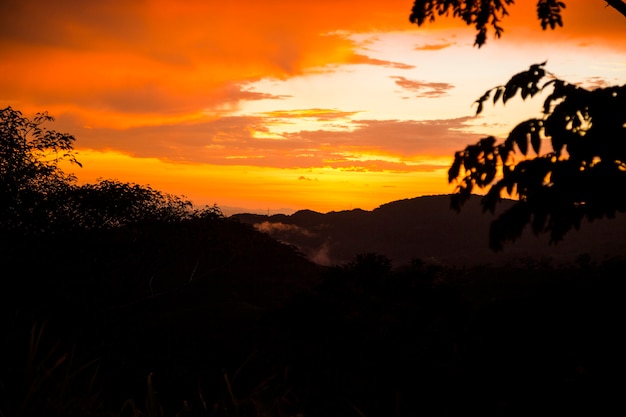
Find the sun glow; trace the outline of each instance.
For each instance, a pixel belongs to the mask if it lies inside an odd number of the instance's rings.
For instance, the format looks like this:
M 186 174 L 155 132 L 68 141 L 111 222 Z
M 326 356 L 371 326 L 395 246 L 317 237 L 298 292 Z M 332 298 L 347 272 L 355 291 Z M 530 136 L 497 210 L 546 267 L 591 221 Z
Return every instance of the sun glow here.
M 197 205 L 211 205 L 275 209 L 288 208 L 295 210 L 307 208 L 321 212 L 354 208 L 372 209 L 386 202 L 413 196 L 438 193 L 441 188 L 452 188 L 445 183 L 445 169 L 439 168 L 417 173 L 405 173 L 401 175 L 386 170 L 372 171 L 341 169 L 322 167 L 313 169 L 291 168 L 280 169 L 247 165 L 221 165 L 169 163 L 153 158 L 137 158 L 115 152 L 103 152 L 80 150 L 76 156 L 83 165 L 83 169 L 65 162 L 62 169 L 74 173 L 80 178 L 79 183 L 90 183 L 102 178 L 121 180 L 132 176 L 134 183 L 149 185 L 162 191 L 183 196 L 193 201 Z M 251 181 L 258 186 L 250 189 Z M 245 164 L 247 158 L 240 161 Z

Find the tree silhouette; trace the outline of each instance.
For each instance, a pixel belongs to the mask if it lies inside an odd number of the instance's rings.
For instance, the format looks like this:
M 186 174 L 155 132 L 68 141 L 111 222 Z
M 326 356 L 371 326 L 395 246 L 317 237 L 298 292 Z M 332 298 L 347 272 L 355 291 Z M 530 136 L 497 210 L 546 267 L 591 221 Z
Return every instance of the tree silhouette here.
M 434 22 L 436 16 L 451 15 L 455 18 L 459 18 L 468 25 L 473 25 L 477 32 L 474 44 L 479 47 L 485 44 L 487 37 L 487 30 L 491 26 L 497 39 L 501 36 L 504 30 L 500 24 L 503 18 L 508 15 L 507 7 L 513 4 L 515 0 L 415 0 L 409 18 L 411 22 L 420 26 L 427 22 Z M 549 26 L 552 30 L 557 26 L 563 26 L 562 11 L 566 6 L 564 2 L 555 0 L 537 0 L 537 17 L 545 31 Z M 626 17 L 626 3 L 621 0 L 603 0 L 602 2 L 612 7 Z
M 518 195 L 518 202 L 493 222 L 490 231 L 490 246 L 496 250 L 501 249 L 504 242 L 518 238 L 526 224 L 530 223 L 535 233 L 550 233 L 552 243 L 558 241 L 572 228 L 578 229 L 583 218 L 593 220 L 604 217 L 614 217 L 615 213 L 626 211 L 626 196 L 623 192 L 626 187 L 626 85 L 600 88 L 591 91 L 558 79 L 552 79 L 540 84 L 546 76 L 545 63 L 530 66 L 529 70 L 514 75 L 506 85 L 493 88 L 479 98 L 477 114 L 482 111 L 483 103 L 493 95 L 493 102 L 500 100 L 505 103 L 519 92 L 521 98 L 532 97 L 543 91 L 550 92 L 543 104 L 543 116 L 519 123 L 500 144 L 491 135 L 457 153 L 447 176 L 450 182 L 458 180 L 457 194 L 453 195 L 453 207 L 458 210 L 476 188 L 487 190 L 482 200 L 483 209 L 493 212 L 504 195 Z M 551 148 L 545 153 L 541 149 L 546 143 Z M 521 154 L 522 160 L 516 161 L 515 154 Z
M 0 229 L 30 229 L 38 227 L 56 203 L 56 195 L 72 186 L 74 178 L 64 173 L 58 166 L 60 161 L 65 160 L 80 165 L 75 156 L 72 145 L 75 140 L 73 136 L 46 129 L 43 124 L 54 119 L 46 113 L 39 113 L 31 120 L 23 117 L 21 112 L 8 107 L 0 111 Z
M 626 211 L 626 196 L 623 192 L 626 187 L 626 86 L 613 86 L 588 90 L 546 74 L 545 61 L 515 75 L 504 85 L 490 89 L 476 101 L 478 105 L 476 114 L 481 114 L 485 101 L 492 99 L 494 104 L 500 101 L 504 104 L 519 93 L 522 99 L 531 98 L 540 93 L 548 93 L 543 105 L 542 116 L 524 121 L 516 125 L 501 144 L 491 135 L 455 154 L 455 159 L 448 173 L 448 182 L 458 181 L 457 193 L 452 196 L 452 207 L 458 211 L 477 188 L 485 193 L 481 202 L 483 210 L 493 212 L 504 196 L 517 197 L 517 202 L 490 224 L 489 245 L 494 250 L 502 249 L 504 242 L 518 238 L 529 223 L 534 233 L 550 233 L 550 242 L 558 242 L 572 228 L 578 229 L 584 217 L 591 221 Z M 477 32 L 475 45 L 481 46 L 485 43 L 487 26 L 492 25 L 498 38 L 501 34 L 500 19 L 508 14 L 506 7 L 514 1 L 430 0 L 416 0 L 409 20 L 421 26 L 425 21 L 434 21 L 435 14 L 442 15 L 450 13 L 476 27 Z M 566 4 L 553 0 L 538 0 L 537 5 L 538 17 L 543 28 L 562 26 L 561 11 Z M 626 17 L 626 2 L 615 0 L 605 2 Z M 548 143 L 551 149 L 542 152 L 543 143 Z
M 132 223 L 151 221 L 176 221 L 188 218 L 194 215 L 191 202 L 178 197 L 155 190 L 149 186 L 144 186 L 112 180 L 101 179 L 96 184 L 87 184 L 66 190 L 63 198 L 71 203 L 60 206 L 63 210 L 62 216 L 69 228 L 90 229 L 109 228 L 121 226 Z
M 155 221 L 171 222 L 193 218 L 212 218 L 221 217 L 221 213 L 216 206 L 194 210 L 191 203 L 183 198 L 158 191 L 147 186 L 102 179 L 94 184 L 77 185 L 75 177 L 64 173 L 58 164 L 64 160 L 82 166 L 77 160 L 73 148 L 74 136 L 47 129 L 42 125 L 54 119 L 46 113 L 39 113 L 31 120 L 23 116 L 20 111 L 8 107 L 0 111 L 0 232 L 12 231 L 24 234 L 110 228 L 138 222 Z

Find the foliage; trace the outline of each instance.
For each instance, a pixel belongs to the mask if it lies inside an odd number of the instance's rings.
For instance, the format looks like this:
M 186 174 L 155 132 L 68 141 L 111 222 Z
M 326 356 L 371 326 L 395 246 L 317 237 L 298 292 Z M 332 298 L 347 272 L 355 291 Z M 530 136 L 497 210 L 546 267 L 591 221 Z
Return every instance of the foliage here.
M 530 223 L 535 233 L 549 232 L 553 243 L 558 241 L 572 228 L 578 229 L 583 218 L 590 220 L 606 217 L 614 217 L 615 213 L 626 211 L 626 147 L 626 85 L 589 90 L 555 78 L 545 81 L 546 74 L 544 61 L 512 77 L 506 85 L 493 88 L 477 100 L 477 115 L 483 110 L 483 104 L 493 96 L 492 101 L 505 103 L 519 93 L 523 100 L 541 93 L 547 93 L 543 106 L 543 116 L 519 123 L 501 144 L 494 137 L 489 136 L 455 154 L 455 159 L 449 171 L 449 182 L 460 181 L 452 205 L 458 210 L 476 188 L 487 190 L 482 200 L 483 209 L 493 212 L 505 194 L 519 196 L 519 201 L 492 223 L 490 234 L 490 247 L 501 250 L 503 242 L 518 237 L 526 224 Z M 552 148 L 542 153 L 542 144 Z M 523 158 L 517 162 L 515 156 L 520 154 Z
M 546 74 L 543 62 L 513 76 L 506 85 L 493 88 L 477 100 L 478 105 L 477 114 L 481 113 L 484 103 L 493 95 L 493 104 L 500 100 L 504 104 L 518 93 L 525 99 L 544 92 L 549 93 L 543 105 L 543 116 L 519 123 L 500 145 L 492 135 L 457 153 L 448 175 L 449 182 L 459 181 L 457 194 L 453 195 L 452 206 L 458 210 L 476 188 L 487 190 L 482 202 L 484 209 L 493 212 L 505 193 L 512 197 L 519 196 L 519 201 L 492 223 L 490 231 L 490 247 L 495 250 L 501 249 L 504 241 L 514 239 L 520 236 L 526 224 L 531 223 L 534 233 L 549 232 L 552 242 L 557 242 L 572 228 L 578 229 L 583 218 L 590 220 L 605 217 L 613 217 L 617 211 L 626 211 L 626 199 L 622 191 L 626 185 L 625 98 L 626 86 L 613 86 L 590 91 L 556 78 L 542 83 Z M 506 7 L 513 4 L 513 0 L 415 0 L 409 21 L 420 25 L 435 21 L 435 15 L 452 15 L 477 29 L 475 45 L 482 46 L 486 40 L 487 27 L 491 24 L 498 38 L 503 30 L 499 24 L 502 17 L 508 14 Z M 561 12 L 566 3 L 555 0 L 537 0 L 537 15 L 543 29 L 563 26 Z M 609 0 L 605 3 L 626 17 L 626 3 L 620 0 Z M 540 154 L 543 141 L 549 141 L 553 150 Z M 522 156 L 522 161 L 516 161 L 514 157 L 519 152 Z M 528 154 L 531 147 L 535 154 L 534 158 Z
M 477 32 L 474 45 L 480 47 L 486 43 L 488 26 L 492 26 L 496 38 L 500 38 L 504 30 L 500 25 L 501 20 L 508 15 L 507 7 L 513 4 L 514 0 L 490 0 L 486 1 L 468 0 L 415 0 L 409 19 L 420 27 L 426 22 L 435 22 L 436 15 L 440 16 L 452 14 L 453 17 L 462 19 L 467 25 L 473 25 Z M 554 0 L 537 0 L 537 16 L 544 31 L 548 26 L 552 29 L 563 24 L 561 15 L 562 9 L 566 7 L 564 2 Z
M 72 144 L 75 140 L 73 136 L 46 129 L 43 124 L 54 119 L 46 113 L 39 113 L 31 120 L 23 117 L 21 112 L 8 107 L 0 111 L 0 229 L 32 229 L 52 210 L 56 194 L 71 187 L 75 178 L 65 174 L 58 166 L 60 161 L 67 160 L 80 166 L 73 152 Z
M 368 281 L 375 279 L 379 279 L 390 273 L 392 269 L 392 263 L 390 259 L 383 255 L 375 253 L 362 253 L 357 255 L 354 260 L 347 264 L 347 269 L 353 273 L 360 275 Z
M 76 219 L 72 222 L 77 228 L 87 229 L 115 227 L 130 223 L 149 220 L 158 221 L 164 221 L 179 220 L 187 217 L 190 213 L 191 203 L 176 196 L 162 193 L 148 186 L 143 186 L 111 180 L 101 180 L 94 184 L 87 184 L 69 190 L 68 199 L 73 203 L 63 206 L 65 219 Z
M 81 229 L 104 229 L 142 221 L 175 221 L 193 218 L 210 218 L 221 217 L 220 209 L 214 206 L 194 211 L 190 202 L 180 197 L 161 192 L 147 186 L 102 179 L 93 184 L 77 185 L 74 177 L 63 172 L 58 163 L 64 160 L 82 166 L 77 160 L 73 148 L 74 136 L 45 128 L 43 124 L 54 120 L 46 113 L 39 113 L 31 120 L 24 117 L 20 111 L 8 107 L 0 111 L 0 230 L 31 234 L 46 232 L 59 232 Z

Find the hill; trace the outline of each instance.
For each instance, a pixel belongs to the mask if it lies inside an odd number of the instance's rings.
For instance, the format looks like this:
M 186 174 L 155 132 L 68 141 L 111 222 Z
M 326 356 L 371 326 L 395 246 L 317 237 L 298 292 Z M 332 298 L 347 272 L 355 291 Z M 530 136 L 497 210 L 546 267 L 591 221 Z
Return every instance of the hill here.
M 624 306 L 623 260 L 596 265 L 580 263 L 556 269 L 540 263 L 501 267 L 454 268 L 425 262 L 395 269 L 379 256 L 361 256 L 343 266 L 319 267 L 290 247 L 238 220 L 216 217 L 169 222 L 144 222 L 107 230 L 80 231 L 30 236 L 0 234 L 0 260 L 4 266 L 0 295 L 0 414 L 6 416 L 196 416 L 255 417 L 266 415 L 338 416 L 443 415 L 536 415 L 538 409 L 553 414 L 610 414 L 623 405 L 622 396 L 611 381 L 620 381 L 624 374 L 616 366 L 625 348 L 620 336 Z M 444 197 L 426 197 L 387 204 L 373 211 L 356 210 L 326 214 L 304 211 L 263 220 L 256 229 L 278 230 L 308 239 L 311 246 L 327 242 L 328 257 L 387 248 L 389 256 L 409 258 L 419 243 L 434 256 L 457 250 L 468 254 L 481 238 L 473 235 L 488 223 L 476 206 L 455 218 Z M 619 235 L 620 223 L 608 223 Z M 435 233 L 445 226 L 449 234 Z
M 571 262 L 581 255 L 590 255 L 592 259 L 600 261 L 612 257 L 626 255 L 626 216 L 620 214 L 614 219 L 583 223 L 579 231 L 570 232 L 561 243 L 550 245 L 547 236 L 536 237 L 528 231 L 517 241 L 507 244 L 502 252 L 495 253 L 488 249 L 488 236 L 489 224 L 495 217 L 482 211 L 478 197 L 471 199 L 459 214 L 450 209 L 449 195 L 419 197 L 391 202 L 368 212 L 360 209 L 323 214 L 307 210 L 297 212 L 291 215 L 279 215 L 237 214 L 230 217 L 251 225 L 277 239 L 295 246 L 314 262 L 327 265 L 345 263 L 360 253 L 374 252 L 389 257 L 396 266 L 406 264 L 417 258 L 425 261 L 454 266 L 467 266 L 481 264 L 503 265 L 522 259 L 532 258 L 536 259 L 549 258 L 559 262 Z
M 106 230 L 78 231 L 30 236 L 0 233 L 0 261 L 3 267 L 0 285 L 0 415 L 98 415 L 93 410 L 118 409 L 127 400 L 145 397 L 146 377 L 153 372 L 168 385 L 169 395 L 186 397 L 189 385 L 194 389 L 198 373 L 221 373 L 223 368 L 235 369 L 250 352 L 257 322 L 268 311 L 272 311 L 319 281 L 319 268 L 289 247 L 247 225 L 221 218 L 171 222 L 147 222 Z M 69 413 L 78 406 L 86 407 L 77 414 Z

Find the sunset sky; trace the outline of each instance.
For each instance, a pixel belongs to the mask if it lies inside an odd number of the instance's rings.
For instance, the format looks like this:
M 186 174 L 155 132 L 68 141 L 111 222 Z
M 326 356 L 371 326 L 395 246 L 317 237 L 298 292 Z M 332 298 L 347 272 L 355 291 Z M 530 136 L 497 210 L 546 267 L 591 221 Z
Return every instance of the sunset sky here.
M 1 0 L 0 11 L 0 107 L 11 106 L 29 116 L 46 110 L 57 120 L 47 127 L 75 135 L 78 157 L 84 167 L 67 167 L 83 183 L 105 178 L 142 184 L 191 199 L 194 203 L 275 211 L 282 208 L 327 211 L 355 208 L 371 209 L 393 200 L 454 191 L 446 176 L 454 152 L 488 134 L 505 135 L 515 122 L 539 114 L 542 100 L 487 107 L 479 118 L 472 103 L 488 89 L 506 82 L 513 74 L 547 59 L 547 70 L 558 77 L 589 87 L 626 83 L 626 18 L 600 0 L 567 0 L 563 28 L 543 32 L 535 16 L 535 0 L 519 0 L 502 23 L 505 29 L 502 39 L 494 40 L 491 32 L 485 47 L 473 47 L 474 31 L 455 20 L 442 18 L 421 28 L 408 23 L 412 0 L 251 0 L 229 1 L 201 0 Z

